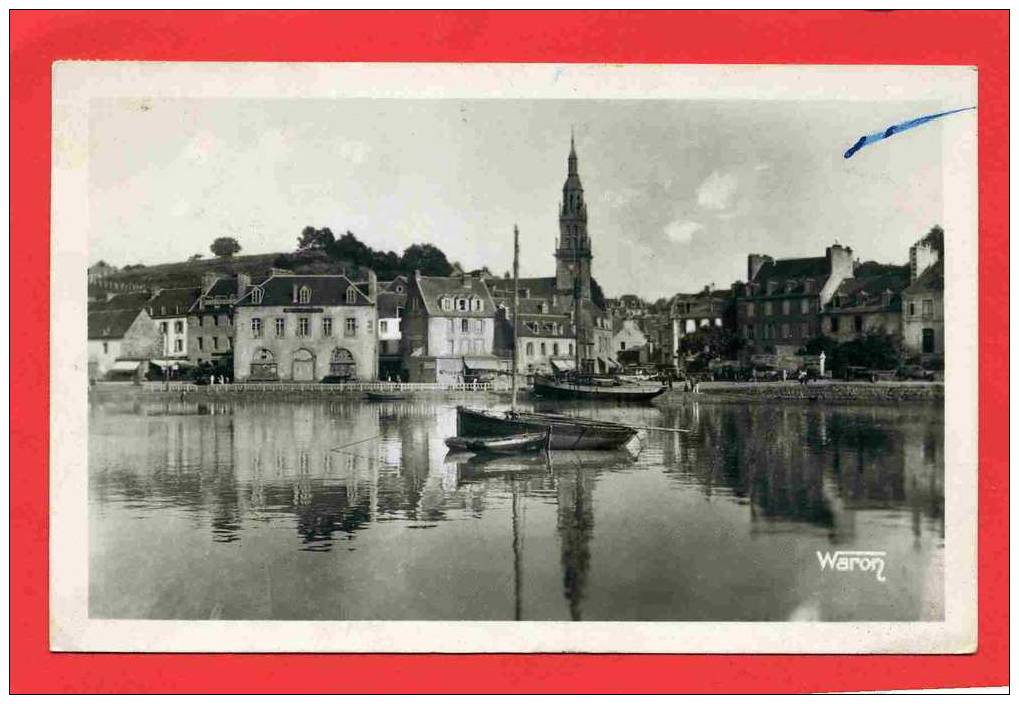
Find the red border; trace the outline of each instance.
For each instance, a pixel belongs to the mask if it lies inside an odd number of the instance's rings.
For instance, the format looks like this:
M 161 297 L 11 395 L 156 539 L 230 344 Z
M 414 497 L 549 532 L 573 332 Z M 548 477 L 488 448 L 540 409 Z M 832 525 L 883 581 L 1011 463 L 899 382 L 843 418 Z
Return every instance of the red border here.
M 779 692 L 1003 685 L 1008 681 L 1008 555 L 1008 390 L 1008 200 L 1008 11 L 896 12 L 359 12 L 324 14 L 316 12 L 16 11 L 11 13 L 11 402 L 19 410 L 11 422 L 11 690 L 18 692 L 633 692 L 720 691 Z M 57 59 L 701 63 L 926 64 L 973 65 L 979 69 L 980 315 L 979 653 L 969 656 L 915 656 L 499 655 L 163 655 L 53 654 L 47 650 L 48 624 L 48 262 L 50 134 L 50 65 Z

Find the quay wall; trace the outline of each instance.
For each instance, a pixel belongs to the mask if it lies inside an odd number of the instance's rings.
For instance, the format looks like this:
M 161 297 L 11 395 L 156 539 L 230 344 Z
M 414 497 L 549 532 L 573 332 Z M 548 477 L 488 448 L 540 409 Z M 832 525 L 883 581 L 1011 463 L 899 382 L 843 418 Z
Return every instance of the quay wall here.
M 841 403 L 864 402 L 942 402 L 944 398 L 944 384 L 940 382 L 817 382 L 803 384 L 793 381 L 747 383 L 709 382 L 700 383 L 695 393 L 685 392 L 678 388 L 664 394 L 655 400 L 655 404 L 695 400 L 700 401 L 807 401 Z

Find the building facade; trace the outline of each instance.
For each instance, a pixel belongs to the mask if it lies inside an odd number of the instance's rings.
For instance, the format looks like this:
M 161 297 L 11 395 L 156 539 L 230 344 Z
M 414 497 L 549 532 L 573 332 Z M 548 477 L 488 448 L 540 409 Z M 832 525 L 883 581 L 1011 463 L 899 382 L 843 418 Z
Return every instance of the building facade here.
M 945 348 L 944 317 L 944 266 L 942 259 L 927 267 L 902 293 L 902 321 L 903 345 L 906 350 L 920 357 L 923 361 L 933 363 L 944 358 Z
M 454 383 L 467 381 L 500 371 L 504 365 L 494 352 L 495 318 L 495 303 L 485 281 L 465 275 L 456 278 L 423 276 L 417 271 L 408 288 L 406 308 L 401 321 L 402 350 L 405 370 L 411 382 Z
M 189 312 L 196 302 L 201 292 L 200 288 L 166 288 L 158 290 L 148 303 L 147 310 L 151 318 L 155 321 L 160 332 L 162 343 L 161 357 L 182 360 L 188 359 L 188 334 Z
M 90 380 L 101 380 L 117 376 L 121 378 L 143 377 L 149 360 L 159 356 L 161 352 L 161 336 L 158 327 L 143 307 L 92 309 L 88 311 L 88 338 L 87 343 L 88 375 Z
M 229 365 L 233 363 L 234 338 L 233 305 L 249 290 L 251 283 L 250 276 L 240 273 L 232 277 L 208 272 L 203 278 L 202 291 L 189 312 L 188 321 L 188 357 L 191 362 Z
M 402 340 L 401 324 L 407 298 L 407 280 L 402 276 L 386 284 L 380 284 L 377 303 L 378 315 L 379 367 L 379 378 L 383 380 L 403 379 L 403 362 L 401 350 Z
M 275 275 L 247 290 L 234 306 L 236 333 L 233 354 L 234 379 L 238 381 L 275 381 L 316 382 L 328 378 L 338 380 L 374 381 L 378 374 L 378 356 L 376 292 L 378 287 L 372 274 L 365 291 L 343 275 Z
M 805 342 L 821 334 L 821 310 L 831 299 L 839 285 L 853 274 L 854 267 L 852 250 L 836 243 L 828 248 L 824 257 L 775 260 L 769 256 L 752 254 L 748 257 L 747 282 L 733 285 L 737 326 L 740 333 L 747 341 L 751 353 L 777 355 L 791 357 Z
M 908 283 L 908 266 L 880 265 L 873 262 L 856 267 L 856 277 L 844 279 L 836 289 L 828 303 L 823 307 L 821 318 L 821 330 L 823 335 L 837 341 L 848 341 L 869 333 L 881 333 L 900 336 L 902 324 L 902 311 L 901 292 Z

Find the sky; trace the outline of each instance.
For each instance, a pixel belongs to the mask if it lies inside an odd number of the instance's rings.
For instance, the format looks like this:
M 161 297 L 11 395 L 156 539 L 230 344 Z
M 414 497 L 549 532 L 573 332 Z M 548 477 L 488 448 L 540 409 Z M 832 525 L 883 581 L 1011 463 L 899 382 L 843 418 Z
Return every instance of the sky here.
M 90 107 L 89 216 L 90 262 L 101 259 L 116 265 L 180 261 L 197 252 L 209 256 L 209 244 L 218 236 L 236 236 L 246 254 L 294 250 L 303 226 L 330 227 L 336 235 L 349 230 L 374 249 L 401 251 L 412 242 L 431 242 L 469 269 L 485 266 L 499 274 L 511 268 L 513 224 L 521 229 L 521 276 L 553 275 L 558 210 L 572 129 L 575 133 L 594 256 L 592 273 L 609 296 L 631 293 L 653 299 L 714 284 L 719 289 L 745 277 L 747 253 L 759 252 L 779 258 L 819 255 L 835 241 L 851 247 L 859 259 L 906 263 L 909 246 L 942 219 L 941 124 L 933 122 L 863 149 L 847 161 L 842 155 L 859 137 L 942 107 L 920 102 L 436 99 L 138 99 L 94 99 Z

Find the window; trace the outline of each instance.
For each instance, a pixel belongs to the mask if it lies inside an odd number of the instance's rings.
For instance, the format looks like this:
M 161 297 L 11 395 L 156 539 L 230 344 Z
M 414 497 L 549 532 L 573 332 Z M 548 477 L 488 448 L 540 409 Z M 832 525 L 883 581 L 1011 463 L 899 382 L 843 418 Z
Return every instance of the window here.
M 473 353 L 479 355 L 483 353 L 483 340 L 474 340 L 472 343 Z
M 311 302 L 311 289 L 307 286 L 302 286 L 299 291 L 299 303 L 303 304 L 307 304 Z
M 330 359 L 330 374 L 334 376 L 338 376 L 350 378 L 355 376 L 356 368 L 354 359 L 350 351 L 339 347 L 332 351 Z
M 830 317 L 830 333 L 839 333 L 839 317 Z
M 231 350 L 233 347 L 232 338 L 230 337 L 226 337 L 226 345 L 228 350 Z
M 198 319 L 198 326 L 200 327 L 204 326 L 204 316 L 199 316 Z
M 768 316 L 772 315 L 773 310 L 773 306 L 771 302 L 764 302 L 764 315 Z
M 184 320 L 176 320 L 174 323 L 174 334 L 182 334 L 184 331 Z
M 355 304 L 357 301 L 357 289 L 353 286 L 348 286 L 346 293 L 346 300 L 347 304 Z
M 451 311 L 453 308 L 453 303 L 451 298 L 447 296 L 443 296 L 440 301 L 440 306 L 441 310 L 446 311 Z
M 455 354 L 455 342 L 452 340 L 447 340 L 447 354 L 451 355 Z
M 526 342 L 525 352 L 527 356 L 533 356 L 534 352 L 534 344 L 531 342 Z M 104 345 L 105 347 L 105 342 Z
M 574 345 L 573 343 L 569 343 L 568 348 L 568 352 L 570 356 L 574 356 Z
M 261 304 L 264 296 L 264 290 L 259 287 L 254 287 L 251 293 L 251 302 L 254 304 Z
M 475 306 L 474 309 L 476 311 L 482 311 L 483 309 L 483 302 L 480 298 L 476 298 L 474 301 Z
M 164 316 L 165 316 L 166 313 L 166 309 L 165 305 L 161 305 L 160 308 L 160 314 Z
M 790 338 L 791 334 L 791 328 L 790 324 L 786 323 L 782 323 L 781 328 L 781 334 L 782 338 L 786 339 Z
M 219 316 L 214 314 L 212 318 L 213 322 L 213 326 L 219 327 Z
M 621 341 L 620 344 L 619 350 L 622 351 L 626 349 L 626 345 L 625 341 Z
M 203 337 L 199 336 L 197 339 L 197 346 L 199 351 L 205 350 L 204 349 L 204 342 Z
M 916 312 L 916 303 L 914 302 L 910 302 L 908 307 L 908 311 L 910 316 L 915 316 Z
M 790 315 L 790 300 L 784 300 L 782 304 L 782 311 L 783 315 Z
M 366 320 L 366 325 L 367 333 L 372 334 L 374 329 L 374 321 L 370 320 Z
M 168 327 L 167 323 L 163 322 L 164 323 L 160 323 L 160 332 L 164 335 L 166 335 L 168 331 L 167 329 Z
M 837 295 L 835 295 L 832 300 L 832 305 L 836 308 L 842 307 L 841 306 L 841 296 Z
M 275 318 L 275 333 L 276 337 L 283 337 L 285 334 L 285 318 Z
M 553 343 L 553 355 L 555 356 L 559 356 L 559 351 L 560 353 L 558 341 L 557 343 Z
M 388 323 L 384 320 L 379 320 L 379 335 L 388 334 Z
M 108 342 L 103 342 L 103 353 L 107 355 L 109 350 L 109 346 Z
M 810 293 L 814 291 L 815 287 L 815 283 L 813 279 L 809 278 L 805 280 L 804 291 Z
M 213 336 L 212 339 L 212 347 L 214 350 L 219 348 L 219 340 L 218 336 Z
M 541 356 L 546 356 L 547 352 L 546 343 L 542 342 L 540 344 L 540 352 Z
M 323 336 L 328 337 L 332 336 L 332 318 L 328 317 L 322 317 L 322 332 Z
M 922 331 L 922 352 L 926 354 L 934 353 L 935 349 L 935 341 L 934 330 L 930 328 L 924 328 Z
M 404 292 L 404 286 L 402 285 L 397 285 L 394 291 L 398 294 L 403 294 Z
M 468 310 L 468 302 L 466 298 L 460 297 L 456 299 L 456 309 L 459 311 L 464 311 Z
M 345 336 L 351 337 L 356 336 L 357 330 L 357 318 L 347 318 L 345 322 Z
M 810 310 L 810 301 L 807 299 L 801 299 L 800 310 L 801 314 L 808 314 Z
M 922 300 L 922 317 L 925 319 L 932 319 L 934 315 L 934 309 L 933 300 Z
M 863 320 L 862 316 L 856 315 L 858 316 L 854 316 L 854 331 L 859 333 L 863 331 Z
M 183 351 L 183 340 L 181 339 L 176 339 L 174 343 L 174 351 L 179 352 Z
M 274 356 L 272 352 L 265 348 L 261 348 L 256 351 L 250 367 L 250 375 L 252 379 L 277 379 L 277 364 Z
M 461 319 L 461 332 L 466 333 L 470 331 L 469 319 L 463 318 L 465 319 Z
M 252 337 L 259 340 L 263 335 L 262 322 L 261 318 L 251 318 L 251 325 Z
M 305 317 L 301 317 L 298 319 L 297 334 L 298 337 L 308 337 L 310 334 L 309 318 Z

